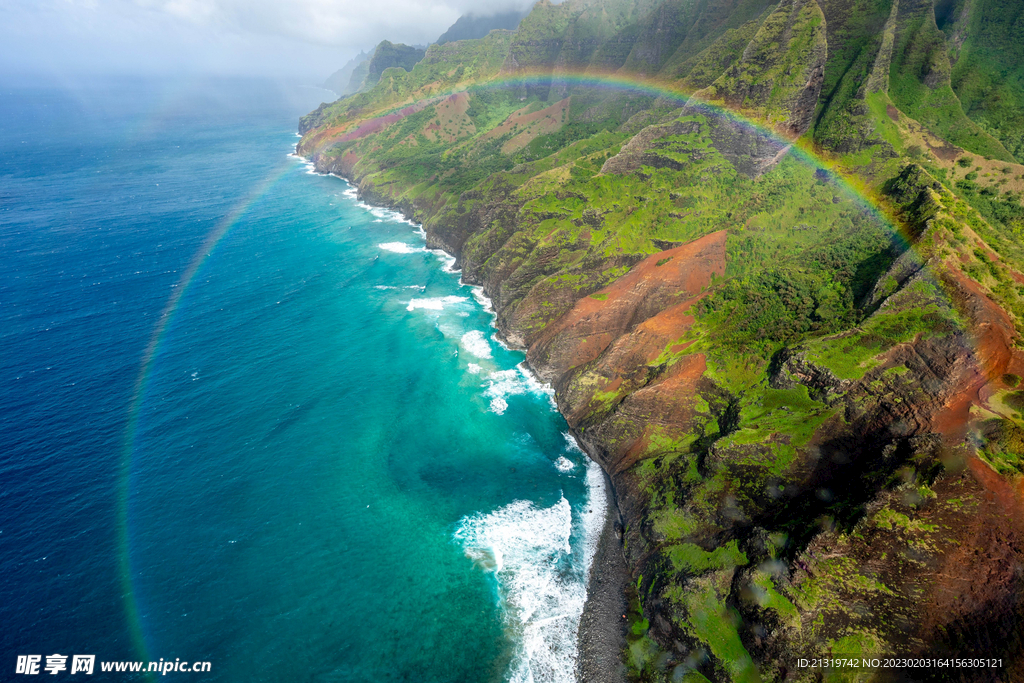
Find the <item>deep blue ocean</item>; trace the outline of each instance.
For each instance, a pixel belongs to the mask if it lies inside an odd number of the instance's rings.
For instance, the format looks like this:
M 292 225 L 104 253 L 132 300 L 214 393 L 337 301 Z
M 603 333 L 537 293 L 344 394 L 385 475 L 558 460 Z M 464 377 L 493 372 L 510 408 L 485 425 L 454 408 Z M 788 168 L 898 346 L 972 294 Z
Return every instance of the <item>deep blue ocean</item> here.
M 522 354 L 497 344 L 487 301 L 461 280 L 447 255 L 425 249 L 422 233 L 398 215 L 360 203 L 345 180 L 313 174 L 293 152 L 297 119 L 329 96 L 326 91 L 244 80 L 150 81 L 123 79 L 0 85 L 0 671 L 11 680 L 20 655 L 96 654 L 95 680 L 145 680 L 141 675 L 99 672 L 101 661 L 210 661 L 210 673 L 171 673 L 158 679 L 209 681 L 571 681 L 588 558 L 604 512 L 602 476 L 569 439 L 548 392 L 525 371 Z

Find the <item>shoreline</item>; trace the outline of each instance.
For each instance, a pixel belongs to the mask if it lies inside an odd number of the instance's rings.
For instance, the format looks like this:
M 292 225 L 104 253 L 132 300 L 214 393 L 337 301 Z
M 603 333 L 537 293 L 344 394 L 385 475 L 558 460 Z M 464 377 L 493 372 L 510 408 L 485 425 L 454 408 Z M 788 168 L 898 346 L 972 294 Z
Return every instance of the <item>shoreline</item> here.
M 604 522 L 589 570 L 589 579 L 586 589 L 587 595 L 577 632 L 577 682 L 582 683 L 626 683 L 626 669 L 622 654 L 626 642 L 628 605 L 625 590 L 631 579 L 622 550 L 620 514 L 610 476 L 602 469 L 607 494 Z M 588 453 L 588 458 L 597 463 Z
M 598 460 L 589 453 L 580 440 L 573 438 L 589 460 L 598 466 L 604 479 L 606 504 L 605 518 L 587 574 L 586 598 L 577 629 L 577 651 L 576 678 L 579 683 L 626 683 L 626 670 L 622 653 L 626 645 L 627 620 L 623 616 L 628 614 L 628 602 L 624 593 L 631 579 L 622 550 L 621 515 L 613 482 Z M 323 172 L 316 168 L 316 160 L 299 154 L 297 142 L 291 155 L 311 165 L 313 173 L 337 177 L 357 191 L 356 200 L 369 203 L 378 203 L 361 196 L 358 184 L 334 171 Z M 392 206 L 382 203 L 376 205 L 400 214 L 408 223 L 419 226 L 429 249 L 439 249 L 455 260 L 459 257 L 438 246 L 431 247 L 425 229 L 400 206 Z M 524 365 L 535 377 L 539 376 L 524 358 Z M 501 337 L 505 337 L 503 331 L 496 325 L 496 316 L 493 325 Z M 473 287 L 481 285 L 465 282 L 460 275 L 460 283 Z

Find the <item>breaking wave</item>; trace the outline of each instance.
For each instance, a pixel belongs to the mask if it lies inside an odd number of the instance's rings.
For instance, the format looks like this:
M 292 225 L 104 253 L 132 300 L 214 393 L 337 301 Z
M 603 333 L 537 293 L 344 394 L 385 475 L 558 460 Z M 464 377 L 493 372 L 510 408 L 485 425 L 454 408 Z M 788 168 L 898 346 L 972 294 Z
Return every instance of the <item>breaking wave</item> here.
M 524 361 L 520 363 L 513 369 L 495 371 L 488 374 L 487 385 L 483 393 L 485 397 L 493 399 L 502 399 L 503 404 L 507 397 L 527 394 L 546 397 L 553 411 L 557 409 L 554 397 L 554 390 L 549 386 L 539 381 L 529 369 Z M 492 341 L 499 341 L 496 337 L 492 337 Z
M 401 242 L 390 242 L 386 243 L 382 243 L 377 245 L 380 249 L 391 252 L 401 254 L 408 254 L 420 252 L 424 252 L 426 250 L 422 247 L 416 247 L 407 243 Z
M 573 561 L 570 539 L 573 528 L 572 508 L 563 496 L 556 504 L 548 508 L 541 508 L 528 501 L 516 501 L 491 513 L 474 515 L 463 519 L 454 535 L 468 557 L 481 569 L 495 574 L 503 617 L 513 639 L 514 649 L 508 679 L 511 683 L 574 683 L 577 657 L 577 628 L 586 598 L 585 569 Z
M 492 354 L 490 346 L 483 333 L 478 330 L 472 330 L 465 333 L 461 338 L 461 346 L 470 354 L 480 359 L 488 359 L 492 358 Z
M 575 464 L 571 461 L 563 456 L 560 456 L 554 463 L 556 469 L 561 472 L 566 473 L 573 471 L 575 468 Z
M 420 299 L 415 298 L 410 300 L 407 305 L 407 311 L 414 311 L 420 309 L 433 310 L 440 311 L 445 309 L 446 307 L 464 302 L 468 300 L 466 297 L 451 295 L 446 296 Z

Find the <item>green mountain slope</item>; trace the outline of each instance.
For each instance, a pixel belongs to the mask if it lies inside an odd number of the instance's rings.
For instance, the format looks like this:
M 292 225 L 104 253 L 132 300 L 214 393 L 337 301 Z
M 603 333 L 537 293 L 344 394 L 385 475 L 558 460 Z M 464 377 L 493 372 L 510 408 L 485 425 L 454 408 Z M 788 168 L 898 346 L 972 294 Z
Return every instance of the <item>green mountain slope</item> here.
M 514 10 L 485 15 L 478 15 L 471 13 L 462 16 L 435 41 L 439 45 L 460 40 L 484 38 L 490 31 L 495 29 L 514 30 L 526 13 Z
M 937 16 L 942 19 L 939 25 L 950 37 L 949 50 L 953 65 L 951 76 L 953 90 L 962 103 L 964 112 L 983 129 L 999 140 L 1018 161 L 1024 161 L 1024 120 L 1021 113 L 1021 104 L 1024 100 L 1024 25 L 1019 6 L 994 0 L 981 2 L 942 3 L 936 7 Z
M 776 4 L 752 0 L 541 0 L 514 30 L 433 46 L 414 64 L 393 64 L 363 90 L 302 118 L 299 151 L 323 170 L 347 177 L 367 200 L 397 208 L 425 225 L 428 243 L 456 254 L 466 282 L 480 284 L 494 302 L 500 333 L 556 391 L 556 400 L 578 440 L 608 473 L 615 488 L 634 610 L 622 656 L 632 680 L 820 680 L 795 662 L 831 653 L 861 656 L 1002 656 L 1004 681 L 1024 677 L 1021 633 L 1024 587 L 1024 344 L 1024 166 L 1020 165 L 1020 0 L 783 0 Z

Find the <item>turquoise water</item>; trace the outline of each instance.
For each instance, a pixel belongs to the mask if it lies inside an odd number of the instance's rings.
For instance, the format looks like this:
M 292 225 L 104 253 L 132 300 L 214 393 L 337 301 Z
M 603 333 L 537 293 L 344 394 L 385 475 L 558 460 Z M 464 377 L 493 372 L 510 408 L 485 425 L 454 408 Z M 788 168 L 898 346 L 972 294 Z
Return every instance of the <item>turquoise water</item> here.
M 53 480 L 53 492 L 43 495 L 27 473 L 8 493 L 0 537 L 10 551 L 3 619 L 20 633 L 4 637 L 4 654 L 57 651 L 100 652 L 100 658 L 210 660 L 215 681 L 572 681 L 576 625 L 583 602 L 587 559 L 603 509 L 603 479 L 570 440 L 548 392 L 525 371 L 522 355 L 497 343 L 488 304 L 479 291 L 462 284 L 449 256 L 425 249 L 422 232 L 396 214 L 362 204 L 344 180 L 314 174 L 292 152 L 295 120 L 313 98 L 207 97 L 135 87 L 116 91 L 126 106 L 95 108 L 80 94 L 76 121 L 61 147 L 78 150 L 58 172 L 45 164 L 55 150 L 37 147 L 5 176 L 4 238 L 19 258 L 5 258 L 4 412 L 5 437 L 16 446 L 0 463 L 7 475 L 37 468 Z M 180 295 L 156 348 L 135 414 L 129 412 L 138 372 L 165 304 Z M 11 150 L 33 131 L 41 109 L 30 102 L 23 108 L 34 124 L 4 129 Z M 40 385 L 26 385 L 46 364 L 65 373 L 41 400 Z M 207 254 L 191 282 L 181 280 L 199 250 Z M 126 480 L 121 479 L 125 429 L 132 445 Z M 66 296 L 59 321 L 45 308 Z M 118 513 L 117 490 L 127 495 L 126 519 Z M 126 548 L 130 582 L 117 575 Z M 132 632 L 140 633 L 147 653 L 134 652 Z M 116 541 L 122 524 L 127 528 L 127 546 Z M 243 85 L 219 83 L 219 94 Z M 227 227 L 217 244 L 203 242 Z M 85 532 L 94 542 L 73 544 Z

